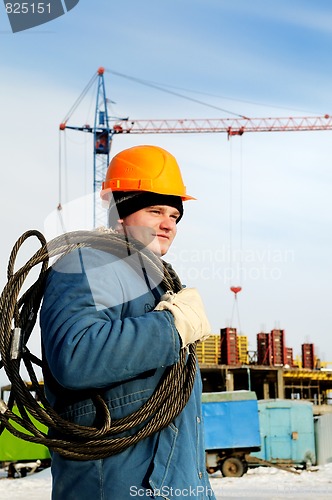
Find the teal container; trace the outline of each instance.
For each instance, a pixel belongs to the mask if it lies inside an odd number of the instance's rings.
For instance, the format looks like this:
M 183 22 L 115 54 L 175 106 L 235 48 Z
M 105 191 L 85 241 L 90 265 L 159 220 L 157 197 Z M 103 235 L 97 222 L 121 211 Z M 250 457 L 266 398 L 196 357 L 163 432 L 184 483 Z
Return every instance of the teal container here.
M 262 400 L 258 401 L 259 418 L 261 442 L 261 451 L 252 453 L 252 455 L 267 461 L 278 464 L 299 465 L 306 465 L 316 464 L 315 441 L 313 409 L 312 403 L 303 401 L 283 400 L 275 399 L 277 400 Z

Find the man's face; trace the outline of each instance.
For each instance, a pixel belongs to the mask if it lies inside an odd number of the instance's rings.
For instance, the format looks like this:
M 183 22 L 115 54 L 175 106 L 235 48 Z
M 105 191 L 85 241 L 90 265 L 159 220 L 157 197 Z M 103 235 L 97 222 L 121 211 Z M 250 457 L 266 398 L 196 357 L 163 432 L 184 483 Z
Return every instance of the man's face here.
M 139 241 L 150 250 L 157 255 L 162 256 L 167 252 L 173 241 L 177 231 L 176 222 L 180 214 L 176 208 L 164 205 L 157 205 L 144 208 L 120 220 L 121 227 L 119 227 L 119 231 L 127 234 L 129 238 L 133 238 Z

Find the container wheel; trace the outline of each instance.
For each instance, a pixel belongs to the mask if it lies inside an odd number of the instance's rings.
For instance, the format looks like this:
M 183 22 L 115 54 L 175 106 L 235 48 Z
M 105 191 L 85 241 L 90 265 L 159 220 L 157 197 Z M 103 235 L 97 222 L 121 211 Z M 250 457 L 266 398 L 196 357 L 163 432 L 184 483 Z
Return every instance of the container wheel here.
M 223 476 L 228 477 L 242 477 L 245 472 L 245 466 L 242 460 L 236 457 L 228 457 L 222 462 L 221 469 Z
M 207 467 L 206 469 L 208 473 L 208 474 L 212 474 L 218 471 L 218 467 Z

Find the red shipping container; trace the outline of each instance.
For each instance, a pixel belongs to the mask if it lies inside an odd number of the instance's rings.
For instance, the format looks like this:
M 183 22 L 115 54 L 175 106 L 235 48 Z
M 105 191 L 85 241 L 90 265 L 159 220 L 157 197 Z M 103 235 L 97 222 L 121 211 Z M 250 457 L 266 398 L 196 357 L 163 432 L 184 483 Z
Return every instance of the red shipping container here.
M 260 365 L 266 365 L 268 366 L 272 364 L 271 353 L 270 339 L 270 335 L 271 334 L 262 332 L 257 334 L 257 363 Z
M 220 329 L 220 333 L 221 339 L 220 338 L 221 345 L 220 343 L 221 348 L 220 350 L 221 364 L 231 365 L 235 365 L 239 363 L 238 349 L 237 336 L 237 332 L 236 328 L 224 328 Z
M 271 350 L 272 362 L 273 366 L 283 366 L 286 362 L 286 354 L 285 337 L 284 330 L 277 330 L 275 329 L 270 332 Z
M 286 347 L 286 360 L 285 365 L 286 363 L 289 367 L 293 367 L 293 348 Z
M 302 344 L 302 367 L 304 368 L 313 370 L 314 368 L 315 363 L 314 354 L 314 344 L 313 344 L 305 343 L 307 344 Z

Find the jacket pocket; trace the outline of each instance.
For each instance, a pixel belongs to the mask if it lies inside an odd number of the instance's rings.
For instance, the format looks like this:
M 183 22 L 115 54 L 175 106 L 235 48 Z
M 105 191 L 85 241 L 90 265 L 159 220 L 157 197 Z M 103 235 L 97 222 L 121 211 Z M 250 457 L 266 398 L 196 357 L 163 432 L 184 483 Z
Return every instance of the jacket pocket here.
M 172 424 L 171 424 L 160 432 L 153 462 L 153 469 L 149 481 L 151 487 L 154 492 L 160 492 L 162 497 L 163 491 L 167 485 L 167 480 L 170 472 L 175 466 L 173 458 L 176 448 L 176 443 L 178 436 L 178 429 Z

